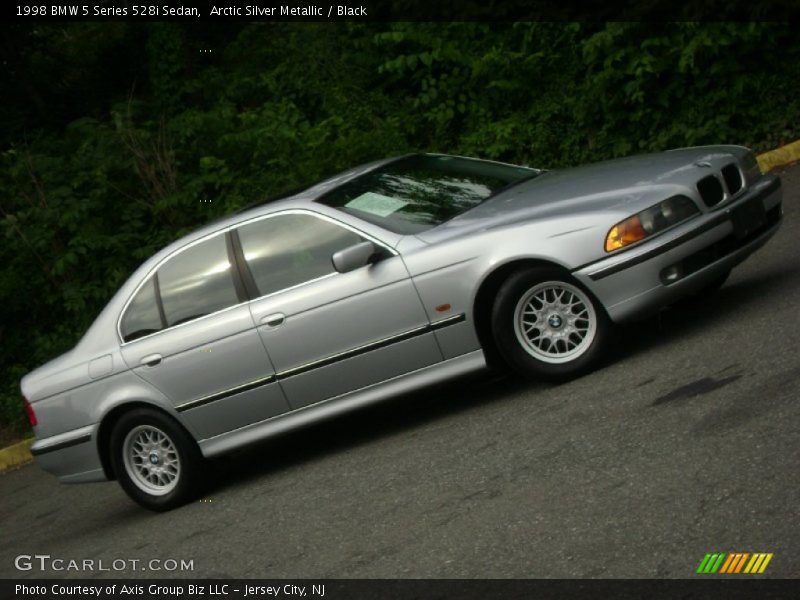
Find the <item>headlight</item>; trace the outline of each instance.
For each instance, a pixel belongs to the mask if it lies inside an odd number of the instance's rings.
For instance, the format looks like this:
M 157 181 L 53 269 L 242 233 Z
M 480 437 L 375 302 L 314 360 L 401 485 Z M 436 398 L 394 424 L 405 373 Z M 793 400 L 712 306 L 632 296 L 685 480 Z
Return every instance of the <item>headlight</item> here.
M 699 213 L 697 206 L 690 198 L 683 196 L 674 196 L 654 206 L 644 210 L 618 223 L 608 232 L 605 243 L 605 252 L 611 252 L 632 244 L 681 222 Z

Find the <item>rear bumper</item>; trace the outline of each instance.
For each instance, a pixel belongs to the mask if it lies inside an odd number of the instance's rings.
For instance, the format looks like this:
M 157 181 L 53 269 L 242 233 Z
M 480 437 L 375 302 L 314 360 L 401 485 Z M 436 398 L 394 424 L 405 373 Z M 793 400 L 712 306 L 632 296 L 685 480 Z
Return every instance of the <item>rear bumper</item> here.
M 77 483 L 107 480 L 98 454 L 96 437 L 97 431 L 97 425 L 92 425 L 36 441 L 31 447 L 31 453 L 40 467 L 46 471 L 58 477 L 62 483 Z
M 580 268 L 572 273 L 590 289 L 604 306 L 613 322 L 622 322 L 639 317 L 654 311 L 702 288 L 744 260 L 768 241 L 778 230 L 782 221 L 781 190 L 780 180 L 774 176 L 765 176 L 741 197 L 728 205 L 706 214 L 631 250 Z M 767 215 L 766 223 L 743 238 L 736 237 L 730 213 L 739 206 L 751 201 L 762 201 Z M 665 279 L 665 270 L 677 266 L 681 276 L 673 283 Z

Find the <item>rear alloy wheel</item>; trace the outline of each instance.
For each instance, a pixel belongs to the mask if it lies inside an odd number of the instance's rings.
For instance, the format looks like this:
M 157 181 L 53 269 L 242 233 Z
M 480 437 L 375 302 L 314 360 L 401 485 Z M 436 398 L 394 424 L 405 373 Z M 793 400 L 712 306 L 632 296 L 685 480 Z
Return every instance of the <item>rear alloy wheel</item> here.
M 166 511 L 181 505 L 194 498 L 199 488 L 199 476 L 203 459 L 195 441 L 179 424 L 159 411 L 145 408 L 139 408 L 123 415 L 115 425 L 111 435 L 111 461 L 119 483 L 129 496 L 142 506 L 155 511 Z
M 175 445 L 169 436 L 160 429 L 152 425 L 138 425 L 129 431 L 125 438 L 122 451 L 126 474 L 142 491 L 157 496 L 166 495 L 176 487 L 181 474 L 181 462 Z
M 517 272 L 502 285 L 494 303 L 492 317 L 493 334 L 500 353 L 512 368 L 526 375 L 555 380 L 568 379 L 587 371 L 597 364 L 608 341 L 612 326 L 603 308 L 596 303 L 590 294 L 565 273 L 555 268 L 539 267 Z

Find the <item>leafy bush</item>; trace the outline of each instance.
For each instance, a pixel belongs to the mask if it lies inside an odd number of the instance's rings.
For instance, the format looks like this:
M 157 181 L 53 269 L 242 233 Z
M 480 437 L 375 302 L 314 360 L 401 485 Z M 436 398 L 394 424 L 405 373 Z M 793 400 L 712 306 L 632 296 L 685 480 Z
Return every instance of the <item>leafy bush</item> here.
M 24 428 L 18 387 L 21 375 L 71 347 L 111 295 L 137 265 L 162 246 L 196 226 L 266 196 L 306 184 L 361 162 L 416 150 L 442 151 L 550 167 L 693 144 L 739 143 L 763 150 L 800 136 L 800 43 L 787 24 L 775 23 L 537 23 L 255 24 L 190 28 L 170 23 L 85 23 L 7 27 L 0 81 L 5 94 L 0 111 L 0 260 L 0 307 L 0 425 Z

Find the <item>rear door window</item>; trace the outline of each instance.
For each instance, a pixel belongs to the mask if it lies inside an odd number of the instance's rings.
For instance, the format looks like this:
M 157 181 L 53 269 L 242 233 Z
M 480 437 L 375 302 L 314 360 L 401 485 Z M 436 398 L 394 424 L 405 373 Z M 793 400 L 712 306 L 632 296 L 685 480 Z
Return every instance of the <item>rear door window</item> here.
M 124 341 L 128 342 L 161 330 L 164 325 L 159 312 L 155 290 L 154 278 L 152 276 L 139 290 L 128 306 L 121 322 L 121 333 Z
M 158 271 L 158 282 L 164 314 L 169 327 L 177 325 L 210 314 L 239 303 L 234 282 L 233 267 L 228 257 L 224 235 L 219 235 L 187 248 L 166 262 Z

